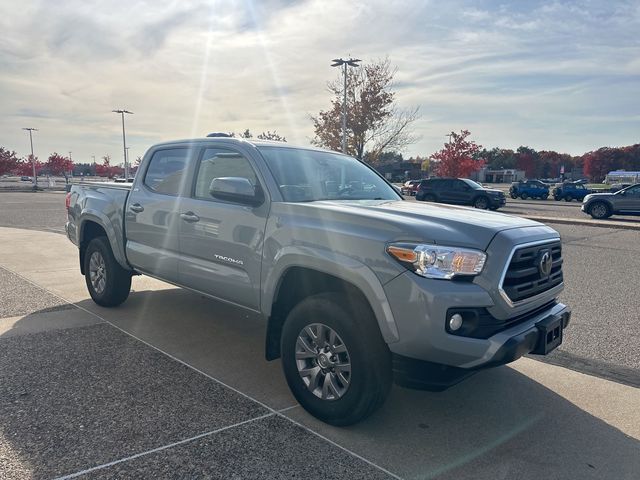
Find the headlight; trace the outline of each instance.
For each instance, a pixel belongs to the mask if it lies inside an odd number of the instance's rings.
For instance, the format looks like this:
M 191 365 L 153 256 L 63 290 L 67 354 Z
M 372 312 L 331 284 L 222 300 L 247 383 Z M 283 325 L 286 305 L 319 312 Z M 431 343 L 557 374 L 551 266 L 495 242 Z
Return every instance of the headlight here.
M 390 244 L 385 251 L 402 264 L 417 274 L 427 278 L 444 279 L 451 279 L 457 276 L 474 276 L 482 272 L 486 259 L 486 253 L 476 250 L 436 245 L 414 244 L 402 244 Z

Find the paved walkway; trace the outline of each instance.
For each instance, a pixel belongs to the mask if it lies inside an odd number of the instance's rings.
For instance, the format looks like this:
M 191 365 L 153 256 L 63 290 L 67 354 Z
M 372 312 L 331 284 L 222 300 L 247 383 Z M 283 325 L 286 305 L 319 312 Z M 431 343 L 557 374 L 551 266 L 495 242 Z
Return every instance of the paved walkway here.
M 278 362 L 263 361 L 264 324 L 259 318 L 144 276 L 135 278 L 131 298 L 120 308 L 102 309 L 89 300 L 83 277 L 78 273 L 76 248 L 61 235 L 0 227 L 0 377 L 0 379 L 0 478 L 231 478 L 519 478 L 599 478 L 636 479 L 640 468 L 640 390 L 529 359 L 522 359 L 509 366 L 484 372 L 443 393 L 431 393 L 394 388 L 384 408 L 360 425 L 342 429 L 321 424 L 297 406 L 287 388 Z

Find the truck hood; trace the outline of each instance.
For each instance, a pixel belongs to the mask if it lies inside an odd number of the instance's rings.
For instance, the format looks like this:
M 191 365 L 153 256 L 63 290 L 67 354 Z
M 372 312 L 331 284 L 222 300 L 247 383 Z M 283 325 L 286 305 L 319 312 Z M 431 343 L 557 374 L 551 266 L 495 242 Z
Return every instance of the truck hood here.
M 297 213 L 316 218 L 330 229 L 336 227 L 337 223 L 345 224 L 355 233 L 360 231 L 369 238 L 376 237 L 386 242 L 393 241 L 421 242 L 451 245 L 485 250 L 493 238 L 500 231 L 517 228 L 542 227 L 540 223 L 514 216 L 472 208 L 421 202 L 378 200 L 360 200 L 356 201 L 320 201 L 305 203 L 287 203 Z M 555 231 L 547 227 L 550 235 L 558 236 Z

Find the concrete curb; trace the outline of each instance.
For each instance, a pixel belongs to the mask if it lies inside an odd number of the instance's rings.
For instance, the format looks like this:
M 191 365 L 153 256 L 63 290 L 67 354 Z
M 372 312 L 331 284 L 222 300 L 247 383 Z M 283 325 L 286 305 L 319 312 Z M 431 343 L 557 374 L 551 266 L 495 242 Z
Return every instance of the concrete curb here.
M 534 215 L 515 215 L 525 218 L 545 223 L 565 224 L 567 225 L 584 226 L 619 229 L 634 230 L 640 231 L 640 222 L 636 223 L 630 223 L 615 221 L 601 220 L 603 221 L 584 219 L 577 219 L 557 217 L 550 217 Z
M 0 193 L 34 193 L 33 187 L 0 187 Z M 44 193 L 53 192 L 65 192 L 65 187 L 53 187 L 49 188 L 49 187 L 44 188 L 39 186 L 35 193 L 46 192 Z

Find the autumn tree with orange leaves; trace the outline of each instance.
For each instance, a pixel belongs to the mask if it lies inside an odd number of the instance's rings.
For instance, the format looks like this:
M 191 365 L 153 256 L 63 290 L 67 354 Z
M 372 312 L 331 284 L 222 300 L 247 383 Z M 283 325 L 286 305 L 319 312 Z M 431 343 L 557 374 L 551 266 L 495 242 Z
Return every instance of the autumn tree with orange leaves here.
M 434 171 L 438 176 L 443 177 L 463 178 L 480 169 L 484 164 L 484 160 L 476 156 L 482 147 L 472 140 L 468 140 L 470 133 L 468 130 L 462 130 L 458 133 L 454 132 L 449 133 L 450 141 L 444 145 L 443 149 L 433 154 L 431 158 Z

